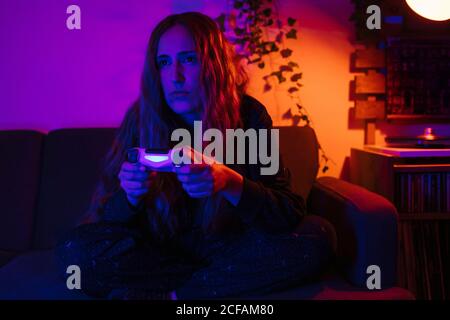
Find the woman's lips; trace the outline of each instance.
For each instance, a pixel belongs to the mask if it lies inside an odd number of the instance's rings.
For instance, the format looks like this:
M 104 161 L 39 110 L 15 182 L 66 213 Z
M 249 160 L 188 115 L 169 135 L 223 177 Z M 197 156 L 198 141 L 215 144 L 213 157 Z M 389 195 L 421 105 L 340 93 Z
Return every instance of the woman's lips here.
M 175 91 L 170 94 L 173 97 L 184 97 L 188 95 L 190 93 L 186 91 Z

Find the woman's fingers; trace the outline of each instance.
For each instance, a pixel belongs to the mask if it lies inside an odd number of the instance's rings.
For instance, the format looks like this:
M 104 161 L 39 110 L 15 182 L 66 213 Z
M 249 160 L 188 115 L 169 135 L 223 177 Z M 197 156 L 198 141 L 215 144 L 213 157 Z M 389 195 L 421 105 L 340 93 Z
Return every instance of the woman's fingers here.
M 195 183 L 206 182 L 211 180 L 211 177 L 209 173 L 207 172 L 200 172 L 202 173 L 194 174 L 177 174 L 177 177 L 180 182 L 185 183 Z
M 138 181 L 125 180 L 121 182 L 121 184 L 122 188 L 126 190 L 131 190 L 143 188 L 147 188 L 148 189 L 150 187 L 152 180 Z
M 139 163 L 132 163 L 124 161 L 121 167 L 122 172 L 123 171 L 132 172 L 139 171 L 144 172 L 146 171 L 146 167 Z
M 192 164 L 190 165 L 185 165 L 181 167 L 174 169 L 174 173 L 175 172 L 179 181 L 183 183 L 188 183 L 186 182 L 195 183 L 205 181 L 210 181 L 210 166 L 203 164 Z
M 203 182 L 199 183 L 183 183 L 182 185 L 184 190 L 190 194 L 203 193 L 209 193 L 213 191 L 213 183 L 211 182 Z
M 148 188 L 139 188 L 141 189 L 129 190 L 126 192 L 129 197 L 133 197 L 136 198 L 140 197 L 148 192 Z
M 128 198 L 131 203 L 137 203 L 138 200 L 147 193 L 150 188 L 153 181 L 157 174 L 157 173 L 148 169 L 140 164 L 124 162 L 121 167 L 118 177 L 120 181 L 120 185 L 122 189 L 126 192 Z
M 148 180 L 146 179 L 152 178 L 156 176 L 156 172 L 147 170 L 145 171 L 137 171 L 136 169 L 133 171 L 121 170 L 118 176 L 120 180 L 126 180 L 139 181 Z
M 120 180 L 140 181 L 148 180 L 147 179 L 150 173 L 135 172 L 131 172 L 121 171 L 118 176 Z
M 191 197 L 196 198 L 200 198 L 210 196 L 213 192 L 214 188 L 214 184 L 210 170 L 212 168 L 208 165 L 203 163 L 204 164 L 190 164 L 179 167 L 174 168 L 177 178 L 182 184 L 183 188 Z
M 204 163 L 200 164 L 187 164 L 176 167 L 176 165 L 173 169 L 173 173 L 174 171 L 177 175 L 180 174 L 197 174 L 203 172 L 204 170 L 209 168 L 209 165 L 208 165 Z

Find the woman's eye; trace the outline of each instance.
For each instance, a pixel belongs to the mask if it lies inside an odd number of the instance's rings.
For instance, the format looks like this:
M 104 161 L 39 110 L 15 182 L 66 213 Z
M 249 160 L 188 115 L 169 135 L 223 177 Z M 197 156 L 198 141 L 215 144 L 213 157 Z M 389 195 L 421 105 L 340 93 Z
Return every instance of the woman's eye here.
M 161 60 L 158 62 L 158 66 L 161 67 L 163 67 L 168 65 L 168 61 L 166 60 Z
M 185 62 L 190 63 L 192 63 L 196 61 L 196 58 L 193 56 L 189 56 L 185 58 Z

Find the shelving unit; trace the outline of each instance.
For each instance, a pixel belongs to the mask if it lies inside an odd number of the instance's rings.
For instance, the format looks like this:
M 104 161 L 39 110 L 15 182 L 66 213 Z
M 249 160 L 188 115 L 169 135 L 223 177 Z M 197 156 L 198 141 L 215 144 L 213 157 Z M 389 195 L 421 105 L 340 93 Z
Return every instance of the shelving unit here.
M 404 37 L 402 38 L 390 38 L 386 49 L 387 67 L 386 91 L 387 97 L 387 118 L 392 119 L 399 116 L 418 116 L 432 119 L 433 117 L 450 119 L 450 38 L 435 38 Z
M 399 237 L 398 274 L 399 286 L 406 288 L 414 293 L 418 299 L 450 299 L 450 154 L 446 155 L 442 150 L 418 149 L 416 153 L 395 154 L 390 147 L 391 154 L 367 146 L 363 149 L 352 148 L 351 153 L 351 181 L 387 198 L 395 205 L 399 214 L 399 224 L 398 233 Z

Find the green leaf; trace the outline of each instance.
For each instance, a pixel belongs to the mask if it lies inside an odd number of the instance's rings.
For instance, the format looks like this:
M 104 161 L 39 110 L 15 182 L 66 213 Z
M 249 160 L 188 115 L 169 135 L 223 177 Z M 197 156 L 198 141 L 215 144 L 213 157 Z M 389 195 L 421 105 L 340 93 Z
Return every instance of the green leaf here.
M 269 75 L 273 76 L 277 76 L 277 77 L 281 76 L 281 71 L 274 71 Z
M 292 119 L 293 117 L 293 115 L 291 110 L 290 108 L 282 115 L 282 119 Z
M 246 2 L 249 8 L 253 11 L 258 11 L 261 6 L 262 2 L 261 0 L 252 1 L 252 0 L 248 1 L 250 0 L 244 0 L 244 2 Z
M 279 70 L 282 71 L 286 71 L 291 72 L 293 71 L 292 67 L 291 67 L 287 65 L 283 65 L 279 67 Z
M 281 31 L 280 31 L 276 37 L 275 41 L 278 43 L 281 43 L 282 42 L 282 38 L 284 33 Z
M 235 9 L 239 9 L 242 8 L 244 3 L 241 1 L 234 1 L 234 7 Z
M 302 73 L 297 73 L 293 75 L 292 75 L 290 79 L 292 82 L 295 82 L 302 78 Z
M 296 29 L 292 29 L 287 33 L 286 34 L 286 38 L 291 39 L 297 39 L 297 34 L 296 36 L 297 31 Z
M 241 38 L 236 38 L 238 39 L 234 39 L 233 43 L 236 44 L 240 45 L 244 45 L 247 41 L 245 39 Z
M 272 87 L 271 86 L 270 84 L 266 83 L 264 86 L 264 92 L 270 91 Z
M 236 27 L 234 30 L 234 33 L 239 36 L 240 35 L 242 35 L 243 34 L 245 30 L 241 28 Z
M 288 24 L 289 26 L 293 26 L 295 23 L 296 21 L 297 20 L 289 17 L 288 20 Z
M 262 41 L 258 43 L 257 42 L 257 47 L 259 48 L 263 48 L 270 42 Z
M 270 17 L 270 16 L 272 12 L 271 8 L 266 8 L 268 9 L 264 9 L 263 12 L 262 12 L 265 17 Z
M 292 94 L 293 93 L 297 91 L 299 91 L 299 89 L 295 87 L 290 87 L 288 90 L 288 92 Z
M 276 52 L 279 51 L 279 47 L 273 42 L 272 42 L 270 47 L 270 51 L 272 52 Z
M 279 83 L 281 83 L 287 80 L 286 79 L 285 76 L 284 78 L 281 71 L 275 71 L 270 74 L 272 76 L 276 76 L 278 80 Z
M 287 57 L 291 56 L 292 52 L 292 50 L 290 49 L 284 49 L 280 51 L 280 53 L 283 58 L 287 58 Z
M 215 20 L 218 24 L 221 31 L 224 32 L 225 32 L 225 18 L 226 18 L 225 14 L 221 14 L 220 16 L 215 19 Z
M 283 27 L 282 21 L 279 19 L 277 19 L 276 24 L 277 22 L 277 27 L 280 29 L 284 28 Z
M 251 64 L 261 61 L 261 59 L 263 58 L 259 57 L 258 58 L 251 60 L 250 59 L 248 63 Z

